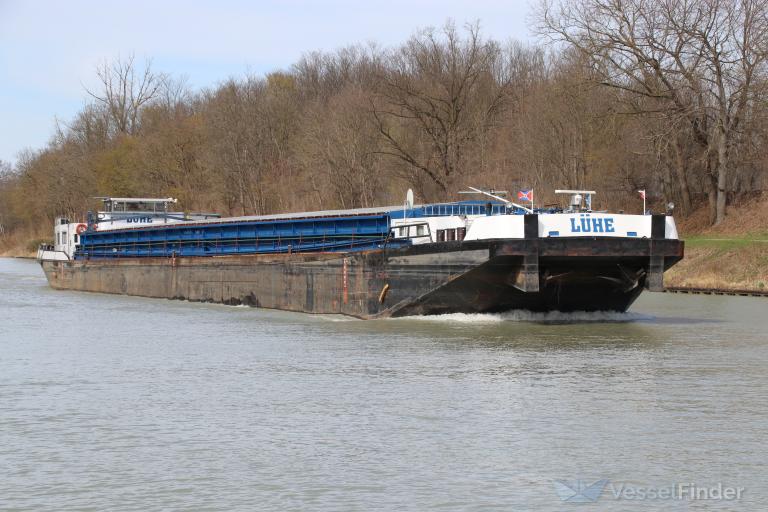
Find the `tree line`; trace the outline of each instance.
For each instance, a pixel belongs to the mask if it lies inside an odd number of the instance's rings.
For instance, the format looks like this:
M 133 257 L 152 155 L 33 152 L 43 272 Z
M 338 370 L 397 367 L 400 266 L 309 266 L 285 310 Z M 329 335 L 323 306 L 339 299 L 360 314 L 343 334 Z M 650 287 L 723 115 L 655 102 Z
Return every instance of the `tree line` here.
M 595 188 L 597 207 L 641 211 L 637 190 L 645 189 L 657 209 L 673 201 L 682 216 L 707 205 L 712 224 L 723 221 L 729 204 L 764 189 L 766 181 L 768 8 L 763 0 L 543 0 L 534 11 L 541 45 L 485 39 L 478 25 L 456 26 L 449 21 L 442 28 L 421 30 L 396 48 L 356 45 L 333 52 L 310 52 L 285 71 L 233 78 L 207 89 L 192 92 L 183 79 L 171 77 L 132 57 L 102 63 L 96 70 L 99 87 L 85 91 L 90 101 L 69 122 L 59 124 L 46 148 L 23 151 L 14 167 L 0 162 L 0 222 L 6 231 L 48 232 L 53 216 L 80 217 L 97 196 L 177 197 L 185 211 L 216 211 L 229 215 L 402 204 L 405 189 L 414 188 L 420 201 L 454 200 L 467 185 L 500 189 L 534 188 L 537 206 L 555 202 L 554 188 Z

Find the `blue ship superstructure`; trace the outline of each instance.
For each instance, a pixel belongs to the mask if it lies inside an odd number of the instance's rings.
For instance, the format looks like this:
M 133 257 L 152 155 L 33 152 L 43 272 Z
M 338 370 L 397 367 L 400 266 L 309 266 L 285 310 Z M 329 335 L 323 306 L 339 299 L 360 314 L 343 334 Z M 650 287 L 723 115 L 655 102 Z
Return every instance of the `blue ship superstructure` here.
M 474 201 L 462 201 L 418 206 L 392 207 L 229 218 L 186 222 L 164 223 L 129 224 L 105 230 L 98 224 L 92 223 L 88 229 L 81 233 L 79 243 L 74 253 L 74 259 L 146 257 L 191 257 L 246 254 L 301 253 L 308 252 L 354 252 L 389 247 L 400 247 L 419 242 L 420 235 L 415 234 L 422 224 L 428 233 L 428 223 L 418 223 L 426 218 L 445 217 L 459 217 L 468 218 L 486 215 L 521 214 L 525 212 L 500 202 Z M 401 236 L 393 232 L 393 224 L 405 225 L 403 219 L 415 227 L 413 235 Z M 137 214 L 136 218 L 151 222 L 151 216 Z

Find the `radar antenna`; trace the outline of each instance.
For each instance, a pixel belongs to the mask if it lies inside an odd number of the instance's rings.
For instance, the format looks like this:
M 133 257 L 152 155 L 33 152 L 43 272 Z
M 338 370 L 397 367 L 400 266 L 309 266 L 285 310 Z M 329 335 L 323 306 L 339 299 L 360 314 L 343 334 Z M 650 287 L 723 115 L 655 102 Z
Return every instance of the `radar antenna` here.
M 592 196 L 596 195 L 596 191 L 590 190 L 555 189 L 555 194 L 567 194 L 571 195 L 569 207 L 569 211 L 579 211 L 584 210 L 583 203 L 586 203 L 586 211 L 592 211 Z

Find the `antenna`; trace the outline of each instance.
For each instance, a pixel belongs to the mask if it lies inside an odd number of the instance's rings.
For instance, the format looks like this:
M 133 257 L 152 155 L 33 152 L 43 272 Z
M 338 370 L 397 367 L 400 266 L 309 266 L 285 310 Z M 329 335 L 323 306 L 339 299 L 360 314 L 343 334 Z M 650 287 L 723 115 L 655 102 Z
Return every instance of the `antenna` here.
M 471 191 L 461 191 L 458 193 L 471 194 L 482 194 L 500 201 L 504 203 L 509 206 L 513 206 L 517 208 L 521 209 L 528 213 L 533 213 L 533 210 L 524 206 L 517 204 L 506 199 L 499 194 L 506 194 L 506 191 L 486 191 L 472 187 L 467 187 Z
M 403 218 L 406 219 L 408 214 L 408 210 L 413 208 L 414 204 L 414 198 L 413 189 L 409 188 L 406 195 L 406 199 L 403 206 Z

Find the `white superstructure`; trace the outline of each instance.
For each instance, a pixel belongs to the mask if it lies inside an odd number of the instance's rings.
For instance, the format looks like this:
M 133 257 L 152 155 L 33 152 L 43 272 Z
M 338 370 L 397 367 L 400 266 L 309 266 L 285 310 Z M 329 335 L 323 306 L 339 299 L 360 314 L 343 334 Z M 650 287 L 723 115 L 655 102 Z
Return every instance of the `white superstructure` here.
M 79 243 L 80 236 L 87 228 L 86 223 L 72 223 L 67 218 L 61 217 L 57 217 L 55 221 L 53 245 L 44 244 L 39 247 L 37 257 L 38 260 L 66 261 L 72 259 L 76 247 Z
M 538 211 L 538 238 L 569 237 L 651 238 L 652 215 L 615 214 L 605 212 L 591 211 L 592 197 L 597 192 L 588 190 L 557 190 L 556 193 L 571 195 L 566 210 L 554 212 Z M 423 216 L 392 220 L 392 238 L 410 238 L 414 244 L 419 244 L 458 240 L 515 239 L 525 238 L 524 225 L 525 216 L 519 213 L 495 214 L 482 213 L 477 215 L 431 216 Z M 673 216 L 665 216 L 665 239 L 678 239 L 678 233 Z M 497 195 L 471 189 L 505 203 L 510 210 L 524 211 L 526 213 L 532 212 Z

